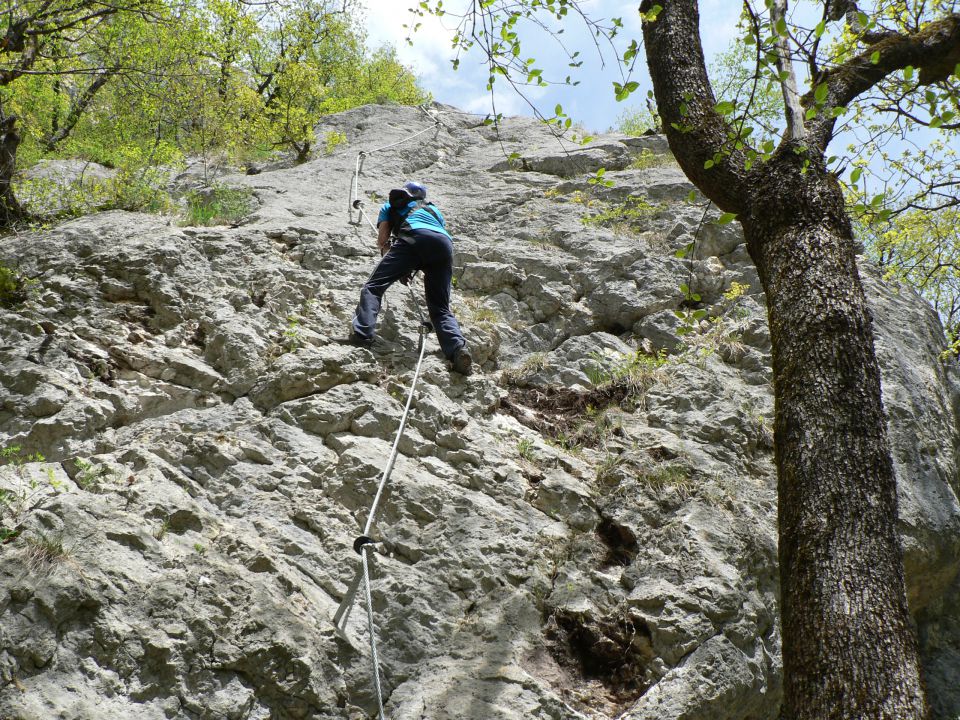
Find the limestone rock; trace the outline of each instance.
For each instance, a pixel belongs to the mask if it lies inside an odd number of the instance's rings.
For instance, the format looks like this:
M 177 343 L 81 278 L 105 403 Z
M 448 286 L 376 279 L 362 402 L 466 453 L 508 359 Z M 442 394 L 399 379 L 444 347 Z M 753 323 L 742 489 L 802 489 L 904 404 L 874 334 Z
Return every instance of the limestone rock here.
M 340 635 L 330 621 L 358 568 L 352 545 L 362 530 L 403 413 L 418 351 L 422 306 L 420 285 L 389 290 L 372 348 L 344 343 L 359 290 L 378 258 L 369 225 L 344 206 L 357 155 L 427 129 L 419 138 L 365 158 L 359 183 L 366 213 L 406 179 L 424 180 L 456 238 L 454 309 L 472 345 L 477 372 L 468 379 L 450 372 L 432 334 L 395 467 L 373 530 L 372 596 L 387 715 L 396 719 L 775 719 L 781 696 L 770 348 L 763 295 L 735 225 L 699 227 L 702 210 L 683 202 L 692 187 L 672 162 L 630 168 L 639 152 L 666 157 L 664 138 L 605 135 L 567 154 L 533 119 L 509 118 L 496 134 L 477 118 L 438 104 L 427 109 L 367 106 L 329 117 L 316 132 L 346 135 L 334 152 L 293 167 L 278 162 L 248 176 L 215 168 L 218 182 L 249 188 L 258 202 L 239 227 L 179 228 L 158 217 L 116 211 L 72 220 L 48 231 L 5 238 L 0 257 L 38 280 L 30 300 L 0 313 L 0 718 L 346 720 L 373 717 L 376 707 L 363 595 Z M 943 335 L 933 312 L 907 289 L 887 286 L 864 260 L 897 472 L 910 604 L 918 626 L 935 719 L 960 713 L 960 464 L 960 381 L 955 366 L 939 361 Z M 197 185 L 205 169 L 193 164 L 173 184 L 184 191 Z M 646 209 L 621 222 L 604 222 L 628 202 Z M 587 181 L 601 166 L 616 185 L 605 189 Z

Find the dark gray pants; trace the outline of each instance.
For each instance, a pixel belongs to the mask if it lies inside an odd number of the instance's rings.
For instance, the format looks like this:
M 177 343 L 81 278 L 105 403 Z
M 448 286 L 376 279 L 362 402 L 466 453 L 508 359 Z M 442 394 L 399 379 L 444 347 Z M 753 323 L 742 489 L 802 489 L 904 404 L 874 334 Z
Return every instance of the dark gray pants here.
M 423 271 L 425 294 L 429 315 L 435 329 L 440 346 L 445 356 L 450 359 L 465 342 L 457 321 L 450 310 L 451 285 L 453 258 L 453 248 L 451 240 L 444 234 L 427 230 L 414 230 L 413 243 L 397 240 L 380 262 L 369 279 L 362 288 L 359 302 L 352 322 L 354 330 L 359 336 L 366 338 L 373 337 L 383 295 L 391 284 L 417 270 Z

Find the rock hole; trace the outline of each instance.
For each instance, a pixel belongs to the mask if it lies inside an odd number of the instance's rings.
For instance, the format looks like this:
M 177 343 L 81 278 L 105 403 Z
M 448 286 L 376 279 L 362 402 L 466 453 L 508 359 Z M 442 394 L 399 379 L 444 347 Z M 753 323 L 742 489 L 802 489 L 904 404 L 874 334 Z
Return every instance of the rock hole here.
M 628 612 L 615 614 L 599 619 L 593 618 L 590 613 L 559 609 L 554 612 L 549 620 L 547 636 L 553 645 L 552 649 L 555 659 L 563 666 L 576 668 L 585 684 L 601 683 L 609 701 L 621 707 L 632 705 L 650 686 L 652 681 L 648 668 L 653 655 L 650 629 L 644 621 Z
M 627 527 L 616 522 L 609 518 L 603 518 L 597 529 L 597 534 L 607 549 L 607 553 L 601 562 L 601 567 L 608 567 L 617 565 L 624 566 L 631 564 L 638 552 L 638 544 L 635 534 Z

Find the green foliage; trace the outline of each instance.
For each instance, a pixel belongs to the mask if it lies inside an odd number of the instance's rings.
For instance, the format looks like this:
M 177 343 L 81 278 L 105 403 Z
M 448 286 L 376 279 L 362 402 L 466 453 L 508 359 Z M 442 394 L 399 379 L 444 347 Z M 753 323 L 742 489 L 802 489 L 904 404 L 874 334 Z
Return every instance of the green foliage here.
M 860 236 L 870 254 L 880 266 L 886 279 L 904 283 L 913 287 L 934 306 L 943 323 L 949 343 L 956 348 L 960 337 L 960 209 L 947 208 L 939 211 L 912 210 L 895 216 L 886 221 L 877 220 L 859 224 Z
M 672 155 L 668 153 L 663 154 L 654 152 L 648 148 L 643 148 L 633 159 L 627 168 L 632 169 L 643 170 L 655 167 L 660 167 L 670 165 L 676 165 L 676 162 Z
M 593 385 L 598 386 L 616 383 L 626 383 L 633 386 L 644 388 L 649 385 L 657 370 L 667 363 L 666 353 L 661 351 L 654 355 L 648 355 L 639 350 L 631 353 L 621 353 L 608 349 L 589 354 L 593 364 L 586 368 L 585 372 Z
M 36 281 L 26 277 L 20 271 L 12 269 L 0 263 L 0 307 L 7 308 L 12 308 L 28 300 L 32 290 L 36 285 Z
M 534 454 L 534 445 L 533 441 L 527 438 L 521 438 L 517 444 L 517 450 L 520 457 L 529 462 L 533 462 L 535 457 Z
M 98 489 L 102 480 L 115 476 L 115 474 L 108 466 L 101 464 L 95 464 L 81 458 L 73 459 L 76 472 L 74 480 L 81 489 L 92 492 Z
M 627 108 L 618 116 L 613 129 L 629 136 L 641 136 L 656 132 L 660 132 L 662 128 L 661 120 L 652 101 L 652 91 L 648 97 L 648 108 Z
M 703 366 L 708 358 L 719 352 L 723 359 L 732 360 L 741 356 L 744 351 L 738 327 L 738 322 L 749 316 L 749 312 L 743 305 L 743 300 L 750 286 L 734 281 L 728 290 L 723 293 L 718 312 L 711 317 L 706 309 L 694 307 L 700 303 L 700 295 L 691 291 L 684 283 L 679 287 L 689 307 L 676 310 L 675 314 L 680 318 L 681 324 L 676 333 L 685 339 L 681 357 L 694 359 L 697 364 Z
M 252 191 L 248 188 L 233 188 L 220 185 L 215 185 L 204 190 L 192 191 L 186 197 L 187 204 L 185 216 L 182 220 L 182 224 L 188 226 L 203 226 L 235 224 L 241 221 L 250 211 L 250 201 L 252 197 Z
M 0 466 L 11 465 L 19 469 L 26 463 L 42 462 L 46 459 L 40 452 L 30 453 L 25 453 L 20 445 L 11 445 L 0 448 Z
M 324 137 L 324 152 L 328 155 L 332 154 L 338 146 L 347 142 L 347 138 L 345 134 L 337 131 L 328 131 Z
M 618 203 L 600 203 L 600 210 L 594 214 L 582 218 L 582 222 L 587 225 L 595 225 L 612 228 L 616 231 L 623 232 L 642 230 L 645 222 L 663 209 L 661 205 L 652 204 L 642 196 L 628 196 L 625 201 Z
M 48 572 L 56 565 L 70 559 L 70 554 L 64 545 L 62 531 L 48 534 L 38 530 L 24 537 L 27 565 L 32 574 Z
M 287 323 L 282 335 L 282 339 L 281 344 L 284 352 L 294 352 L 302 345 L 301 324 L 301 320 L 298 315 L 294 314 L 287 317 Z
M 605 177 L 605 168 L 598 169 L 594 175 L 588 177 L 587 181 L 588 185 L 595 187 L 604 187 L 608 188 L 614 186 L 614 181 Z
M 20 524 L 24 516 L 34 510 L 43 506 L 47 500 L 62 489 L 51 469 L 39 477 L 28 465 L 35 463 L 42 463 L 45 459 L 41 453 L 26 453 L 19 445 L 11 445 L 0 448 L 0 507 L 0 544 L 7 543 L 20 535 L 21 529 Z M 13 470 L 4 472 L 2 468 L 10 468 Z
M 164 212 L 173 208 L 165 189 L 171 172 L 188 156 L 199 156 L 208 165 L 264 159 L 277 150 L 293 149 L 300 161 L 308 158 L 315 140 L 313 128 L 325 114 L 372 102 L 422 103 L 430 99 L 391 48 L 368 49 L 358 20 L 359 6 L 350 0 L 300 0 L 291 4 L 272 0 L 254 4 L 231 0 L 146 5 L 138 1 L 137 6 L 111 5 L 109 22 L 97 24 L 93 33 L 62 34 L 37 63 L 37 71 L 0 85 L 0 107 L 20 117 L 19 169 L 30 167 L 43 158 L 72 158 L 100 163 L 118 172 L 109 182 L 21 180 L 15 185 L 29 211 L 42 217 L 71 216 L 102 209 L 117 208 Z M 331 152 L 346 139 L 339 133 L 322 138 L 322 150 Z M 198 208 L 196 222 L 210 222 L 204 210 Z M 88 98 L 84 94 L 99 81 Z

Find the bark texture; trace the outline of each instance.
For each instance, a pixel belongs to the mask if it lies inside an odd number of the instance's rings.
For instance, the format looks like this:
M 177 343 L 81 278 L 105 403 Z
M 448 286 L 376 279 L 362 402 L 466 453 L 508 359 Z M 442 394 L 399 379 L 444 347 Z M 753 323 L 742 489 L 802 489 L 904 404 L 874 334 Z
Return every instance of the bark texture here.
M 785 719 L 868 718 L 905 720 L 926 717 L 917 647 L 906 603 L 902 554 L 896 530 L 896 485 L 881 398 L 880 375 L 874 349 L 872 324 L 856 266 L 854 244 L 840 189 L 827 173 L 812 169 L 801 175 L 801 157 L 788 146 L 752 180 L 750 196 L 764 201 L 753 203 L 743 222 L 749 248 L 767 294 L 775 382 L 775 450 L 778 473 L 778 506 L 785 700 Z
M 23 218 L 25 214 L 14 193 L 13 186 L 13 178 L 16 168 L 16 157 L 21 138 L 16 128 L 17 117 L 13 115 L 4 115 L 0 110 L 0 226 L 7 226 Z
M 706 91 L 696 0 L 667 1 L 657 21 L 644 26 L 648 64 L 671 148 L 687 175 L 722 209 L 737 212 L 767 296 L 772 345 L 776 407 L 775 438 L 778 484 L 785 720 L 918 720 L 927 716 L 915 635 L 907 609 L 901 548 L 897 534 L 896 484 L 881 398 L 880 375 L 874 349 L 872 324 L 858 273 L 852 231 L 839 186 L 825 168 L 820 152 L 802 149 L 802 141 L 785 141 L 772 159 L 747 172 L 737 151 L 728 152 L 714 172 L 703 164 L 725 150 L 708 81 Z M 675 121 L 682 117 L 702 130 L 690 130 Z M 704 93 L 701 101 L 690 101 L 689 92 Z

